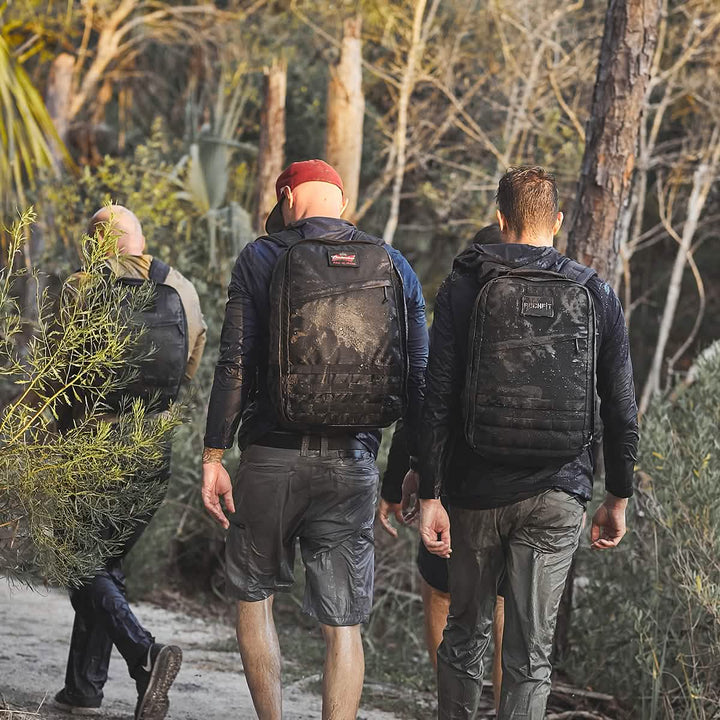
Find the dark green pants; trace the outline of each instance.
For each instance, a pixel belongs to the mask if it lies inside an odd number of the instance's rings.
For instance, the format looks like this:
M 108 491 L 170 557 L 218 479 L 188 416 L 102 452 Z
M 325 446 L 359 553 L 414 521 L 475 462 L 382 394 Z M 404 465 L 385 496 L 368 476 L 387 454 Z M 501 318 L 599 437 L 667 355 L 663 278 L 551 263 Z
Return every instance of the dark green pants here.
M 563 491 L 551 489 L 529 499 L 491 510 L 472 510 L 450 507 L 450 516 L 453 553 L 450 560 L 450 613 L 438 654 L 439 719 L 475 718 L 482 688 L 483 658 L 490 641 L 494 606 L 499 580 L 505 572 L 505 628 L 502 651 L 503 683 L 498 720 L 541 720 L 544 716 L 550 685 L 551 665 L 549 661 L 558 607 L 574 552 L 578 543 L 584 508 L 578 500 Z

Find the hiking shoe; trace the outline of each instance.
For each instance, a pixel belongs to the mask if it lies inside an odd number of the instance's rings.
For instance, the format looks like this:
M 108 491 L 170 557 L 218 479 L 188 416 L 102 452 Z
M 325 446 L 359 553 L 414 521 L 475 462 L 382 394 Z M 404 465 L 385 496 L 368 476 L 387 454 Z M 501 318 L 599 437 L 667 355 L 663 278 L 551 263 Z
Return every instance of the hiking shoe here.
M 136 684 L 138 692 L 138 700 L 135 712 L 135 720 L 162 720 L 166 716 L 169 706 L 168 692 L 180 668 L 182 661 L 182 652 L 179 647 L 154 643 L 149 649 L 145 660 L 136 677 Z
M 80 700 L 70 697 L 65 688 L 64 688 L 54 695 L 52 706 L 55 708 L 69 714 L 78 715 L 96 715 L 100 713 L 101 700 Z

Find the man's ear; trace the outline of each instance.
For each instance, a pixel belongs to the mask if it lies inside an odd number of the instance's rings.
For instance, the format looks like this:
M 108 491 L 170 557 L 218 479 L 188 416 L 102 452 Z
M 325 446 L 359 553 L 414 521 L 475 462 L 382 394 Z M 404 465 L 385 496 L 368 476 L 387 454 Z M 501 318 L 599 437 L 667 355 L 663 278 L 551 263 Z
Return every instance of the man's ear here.
M 555 222 L 552 229 L 552 235 L 555 236 L 559 231 L 562 225 L 564 219 L 564 215 L 562 212 L 558 212 Z
M 498 208 L 496 211 L 496 216 L 500 231 L 501 232 L 506 231 L 507 223 L 503 215 Z
M 280 208 L 284 224 L 286 225 L 294 221 L 294 217 L 292 211 L 294 204 L 294 196 L 292 191 L 288 186 L 284 186 L 281 190 L 280 199 Z

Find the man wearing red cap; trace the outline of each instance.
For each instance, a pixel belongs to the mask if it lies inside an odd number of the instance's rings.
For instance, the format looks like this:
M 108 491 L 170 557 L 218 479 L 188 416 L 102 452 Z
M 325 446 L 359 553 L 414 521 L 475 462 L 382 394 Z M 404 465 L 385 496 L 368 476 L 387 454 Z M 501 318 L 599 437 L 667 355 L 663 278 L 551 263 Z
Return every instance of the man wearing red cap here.
M 277 204 L 266 221 L 266 234 L 247 246 L 236 261 L 230 282 L 218 362 L 209 405 L 203 460 L 203 499 L 207 510 L 229 531 L 226 550 L 227 592 L 237 599 L 237 632 L 244 671 L 260 720 L 280 720 L 282 715 L 281 658 L 272 613 L 273 594 L 292 588 L 295 543 L 299 539 L 306 576 L 304 611 L 319 621 L 326 644 L 323 684 L 323 719 L 356 718 L 365 670 L 360 628 L 371 608 L 374 570 L 373 523 L 378 475 L 375 460 L 380 442 L 380 428 L 402 415 L 408 428 L 411 467 L 415 467 L 427 352 L 425 309 L 420 283 L 404 257 L 396 250 L 340 218 L 347 204 L 340 176 L 321 159 L 290 164 L 276 182 Z M 233 483 L 221 462 L 223 451 L 231 446 L 237 433 L 242 459 Z

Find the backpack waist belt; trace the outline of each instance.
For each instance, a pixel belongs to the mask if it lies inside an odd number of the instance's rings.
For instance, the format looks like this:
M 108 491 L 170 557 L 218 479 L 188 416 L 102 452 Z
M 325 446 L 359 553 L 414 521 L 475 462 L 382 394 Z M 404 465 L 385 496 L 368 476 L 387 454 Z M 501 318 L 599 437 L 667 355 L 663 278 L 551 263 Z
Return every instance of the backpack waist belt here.
M 309 439 L 307 449 L 320 451 L 323 437 L 319 434 L 307 434 L 272 431 L 267 433 L 253 443 L 255 445 L 284 449 L 302 449 L 304 437 Z M 352 435 L 345 434 L 341 435 L 329 435 L 325 437 L 327 444 L 327 450 L 368 450 L 365 444 Z

